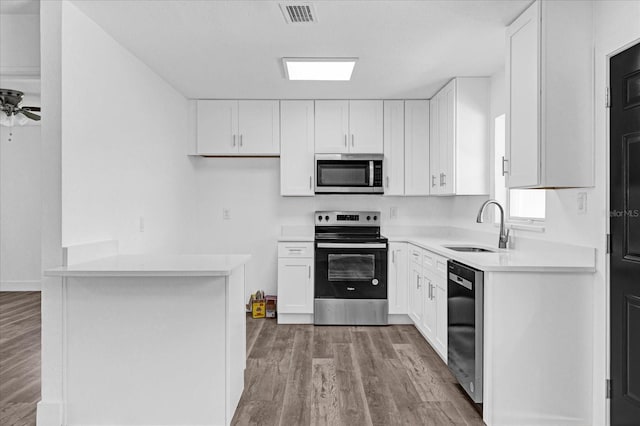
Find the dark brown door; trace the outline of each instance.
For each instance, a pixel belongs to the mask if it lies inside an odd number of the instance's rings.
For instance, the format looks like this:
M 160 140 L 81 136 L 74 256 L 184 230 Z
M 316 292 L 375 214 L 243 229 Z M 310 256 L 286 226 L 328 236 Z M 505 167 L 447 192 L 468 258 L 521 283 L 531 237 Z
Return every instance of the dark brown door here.
M 611 99 L 610 120 L 610 156 L 611 236 L 612 240 L 610 304 L 611 366 L 612 393 L 611 398 L 611 425 L 640 425 L 640 419 L 640 43 L 609 59 Z

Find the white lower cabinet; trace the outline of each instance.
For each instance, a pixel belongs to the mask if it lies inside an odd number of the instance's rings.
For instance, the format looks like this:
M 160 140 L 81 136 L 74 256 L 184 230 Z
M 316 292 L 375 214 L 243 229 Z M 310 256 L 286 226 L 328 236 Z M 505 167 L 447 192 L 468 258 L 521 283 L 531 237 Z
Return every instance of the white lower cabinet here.
M 411 259 L 409 263 L 408 276 L 409 274 L 409 315 L 413 322 L 417 325 L 421 324 L 423 313 L 423 304 L 422 273 L 422 264 Z M 422 327 L 418 326 L 419 330 Z
M 278 322 L 295 322 L 306 323 L 312 321 L 313 309 L 314 270 L 313 243 L 279 243 L 278 251 L 279 255 L 278 262 Z
M 407 249 L 409 260 L 408 272 L 409 278 L 409 315 L 420 332 L 446 363 L 447 359 L 447 259 L 436 254 L 408 243 Z
M 407 259 L 407 243 L 390 243 L 388 251 L 388 271 L 387 276 L 388 292 L 389 314 L 409 314 L 408 299 L 409 283 L 407 277 L 408 272 Z

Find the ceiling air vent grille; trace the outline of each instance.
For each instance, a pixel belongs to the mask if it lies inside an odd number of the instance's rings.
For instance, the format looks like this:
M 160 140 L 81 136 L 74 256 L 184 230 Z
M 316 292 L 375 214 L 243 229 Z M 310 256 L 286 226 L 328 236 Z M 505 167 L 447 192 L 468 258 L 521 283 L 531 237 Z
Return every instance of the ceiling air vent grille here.
M 285 19 L 287 23 L 299 24 L 308 23 L 313 23 L 317 22 L 317 15 L 314 7 L 312 3 L 299 3 L 297 4 L 280 4 L 280 7 L 283 13 Z

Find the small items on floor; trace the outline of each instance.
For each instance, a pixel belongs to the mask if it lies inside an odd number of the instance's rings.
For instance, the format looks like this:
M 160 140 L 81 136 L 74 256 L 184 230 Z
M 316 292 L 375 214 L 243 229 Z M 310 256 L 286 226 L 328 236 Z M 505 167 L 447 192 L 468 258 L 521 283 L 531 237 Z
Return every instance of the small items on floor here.
M 265 295 L 263 290 L 259 290 L 255 293 L 251 294 L 250 299 L 246 307 L 246 311 L 251 313 L 253 318 L 276 318 L 277 314 L 277 296 L 273 295 Z

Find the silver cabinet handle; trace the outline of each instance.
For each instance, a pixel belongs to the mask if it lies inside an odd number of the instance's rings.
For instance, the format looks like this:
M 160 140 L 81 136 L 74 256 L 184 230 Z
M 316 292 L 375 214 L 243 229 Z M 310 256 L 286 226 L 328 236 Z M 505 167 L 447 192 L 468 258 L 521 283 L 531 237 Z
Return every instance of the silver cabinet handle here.
M 312 189 L 312 176 L 310 176 L 309 179 L 309 189 Z
M 347 287 L 347 290 L 352 291 L 356 290 L 355 289 L 354 287 Z
M 236 137 L 235 133 L 232 137 L 232 146 L 235 147 L 236 145 Z
M 386 176 L 386 187 L 389 188 L 389 176 Z
M 345 149 L 348 145 L 347 138 L 348 137 L 346 133 L 344 136 L 344 141 Z
M 352 134 L 351 137 L 351 146 L 354 147 L 354 134 Z
M 434 187 L 435 187 L 436 183 L 435 182 L 436 177 L 435 175 L 431 175 L 431 186 Z
M 308 266 L 308 276 L 310 280 L 311 277 L 311 266 Z
M 394 251 L 396 250 L 392 251 L 392 263 L 395 264 L 395 257 L 396 251 Z
M 417 279 L 417 287 L 418 289 L 421 288 L 420 280 L 420 276 L 418 274 Z
M 240 134 L 239 141 L 239 146 L 242 147 L 243 145 L 243 136 L 244 135 Z
M 431 300 L 433 300 L 433 286 L 431 282 L 429 284 L 429 292 Z
M 446 173 L 443 173 L 443 186 L 446 186 Z
M 502 159 L 502 176 L 505 176 L 508 172 L 508 167 L 507 167 L 509 160 L 507 159 L 503 156 Z
M 444 182 L 443 184 L 444 178 L 443 179 L 444 173 L 440 173 L 439 182 L 440 182 L 440 186 L 444 186 Z

